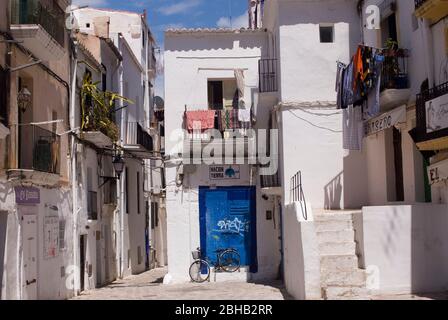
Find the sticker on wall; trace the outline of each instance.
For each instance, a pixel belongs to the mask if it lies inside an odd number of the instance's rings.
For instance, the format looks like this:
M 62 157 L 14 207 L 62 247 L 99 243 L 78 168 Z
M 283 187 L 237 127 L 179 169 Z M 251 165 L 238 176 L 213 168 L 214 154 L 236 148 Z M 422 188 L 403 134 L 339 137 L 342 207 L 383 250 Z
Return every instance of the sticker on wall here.
M 56 216 L 48 216 L 44 218 L 44 236 L 43 234 L 44 242 L 44 259 L 51 259 L 57 257 L 59 252 L 58 248 L 59 238 L 59 218 Z
M 222 166 L 211 166 L 209 167 L 210 179 L 213 180 L 225 180 L 240 179 L 240 166 L 236 165 L 224 165 Z

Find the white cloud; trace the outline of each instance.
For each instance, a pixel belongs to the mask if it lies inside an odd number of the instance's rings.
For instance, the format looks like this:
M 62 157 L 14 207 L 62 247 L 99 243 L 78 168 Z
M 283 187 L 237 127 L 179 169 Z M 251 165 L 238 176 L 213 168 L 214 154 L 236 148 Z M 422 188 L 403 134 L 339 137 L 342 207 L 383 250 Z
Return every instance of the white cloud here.
M 182 0 L 184 1 L 179 1 L 178 3 L 166 6 L 164 6 L 158 9 L 158 11 L 165 15 L 172 15 L 180 13 L 184 13 L 200 5 L 201 4 L 201 0 Z
M 232 18 L 231 22 L 229 17 L 222 17 L 217 21 L 216 25 L 221 28 L 237 28 L 235 29 L 243 28 L 247 28 L 248 26 L 248 18 L 247 13 L 245 13 L 233 19 Z

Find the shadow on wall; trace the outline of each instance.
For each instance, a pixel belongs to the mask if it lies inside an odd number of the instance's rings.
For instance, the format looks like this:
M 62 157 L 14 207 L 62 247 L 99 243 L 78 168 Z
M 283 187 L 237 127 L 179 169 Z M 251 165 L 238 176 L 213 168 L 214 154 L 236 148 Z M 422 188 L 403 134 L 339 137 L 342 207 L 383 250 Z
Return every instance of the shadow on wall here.
M 420 293 L 443 292 L 448 291 L 448 212 L 446 206 L 435 206 L 431 207 L 417 206 L 413 206 L 411 217 L 411 279 L 411 287 L 412 293 Z
M 259 33 L 257 38 L 253 33 L 243 34 L 231 33 L 217 34 L 209 34 L 199 34 L 195 36 L 191 36 L 191 34 L 169 36 L 165 41 L 165 51 L 176 51 L 181 52 L 215 50 L 219 49 L 224 50 L 233 50 L 237 40 L 239 43 L 239 48 L 247 49 L 258 48 L 261 46 L 261 42 L 267 34 L 263 33 Z M 207 37 L 203 36 L 207 35 Z
M 367 175 L 364 155 L 359 151 L 349 151 L 348 155 L 343 158 L 343 171 L 331 180 L 324 188 L 324 208 L 327 210 L 353 209 L 357 209 L 367 204 Z
M 325 200 L 324 204 L 324 208 L 327 210 L 334 210 L 341 209 L 341 205 L 343 185 L 343 172 L 340 173 L 324 187 Z

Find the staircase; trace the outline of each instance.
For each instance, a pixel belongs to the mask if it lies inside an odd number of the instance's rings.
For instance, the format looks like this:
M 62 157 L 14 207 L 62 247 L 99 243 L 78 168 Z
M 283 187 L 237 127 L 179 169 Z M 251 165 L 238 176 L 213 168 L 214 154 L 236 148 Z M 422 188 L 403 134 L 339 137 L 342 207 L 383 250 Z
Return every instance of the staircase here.
M 369 293 L 366 287 L 366 272 L 358 267 L 358 258 L 356 254 L 356 250 L 355 235 L 353 225 L 353 212 L 347 211 L 324 211 L 315 213 L 315 222 L 320 256 L 322 297 L 327 300 L 358 299 L 368 299 Z

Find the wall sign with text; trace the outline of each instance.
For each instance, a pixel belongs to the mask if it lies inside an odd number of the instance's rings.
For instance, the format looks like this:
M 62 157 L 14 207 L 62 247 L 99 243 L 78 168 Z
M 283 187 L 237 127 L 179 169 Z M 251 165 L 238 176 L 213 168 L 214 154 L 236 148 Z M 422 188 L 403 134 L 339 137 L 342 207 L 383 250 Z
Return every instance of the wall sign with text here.
M 238 165 L 223 165 L 221 166 L 210 166 L 209 169 L 209 175 L 211 180 L 225 180 L 240 179 L 240 166 Z
M 398 124 L 406 121 L 406 106 L 402 106 L 391 111 L 383 114 L 375 118 L 365 122 L 364 125 L 365 135 L 367 136 L 375 134 L 379 132 L 390 128 Z

